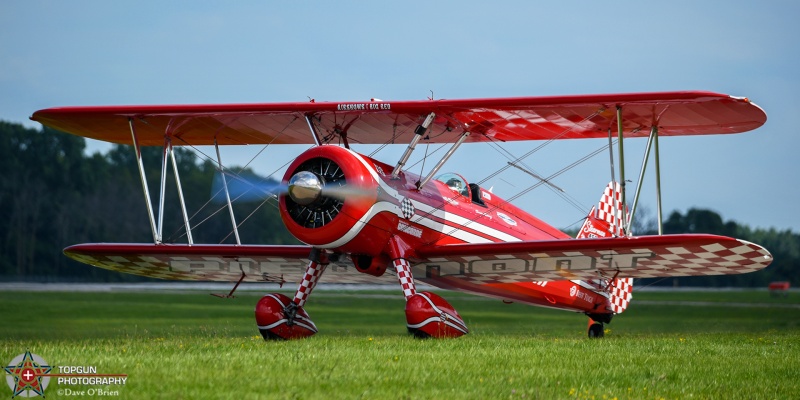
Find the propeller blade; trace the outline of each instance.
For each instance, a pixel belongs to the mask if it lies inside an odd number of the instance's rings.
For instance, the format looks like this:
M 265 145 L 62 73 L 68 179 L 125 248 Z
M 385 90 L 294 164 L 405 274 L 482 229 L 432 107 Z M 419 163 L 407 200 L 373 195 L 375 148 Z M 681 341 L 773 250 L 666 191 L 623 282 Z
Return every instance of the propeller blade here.
M 256 201 L 262 201 L 269 197 L 278 196 L 287 193 L 288 186 L 276 181 L 254 175 L 244 174 L 242 175 L 226 175 L 226 179 L 229 193 L 232 200 L 245 201 L 245 202 Z M 216 173 L 212 185 L 212 197 L 214 201 L 221 202 L 225 202 L 224 185 L 221 173 Z
M 227 185 L 231 200 L 247 202 L 262 201 L 267 198 L 289 194 L 293 180 L 288 185 L 252 174 L 226 175 Z M 374 190 L 348 185 L 327 184 L 321 187 L 319 195 L 344 201 L 348 198 L 374 196 Z M 212 185 L 212 197 L 215 202 L 226 202 L 224 191 L 224 184 L 221 173 L 216 173 Z
M 368 197 L 374 194 L 374 190 L 355 186 L 347 185 L 339 186 L 327 185 L 322 188 L 322 196 L 332 197 L 341 200 L 345 200 L 349 197 Z

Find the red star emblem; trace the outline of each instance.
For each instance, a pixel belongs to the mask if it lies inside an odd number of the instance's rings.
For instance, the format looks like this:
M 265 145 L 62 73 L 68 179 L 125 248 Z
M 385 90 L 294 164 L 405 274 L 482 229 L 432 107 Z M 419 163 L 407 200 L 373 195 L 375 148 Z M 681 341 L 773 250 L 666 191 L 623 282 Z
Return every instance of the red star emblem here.
M 30 391 L 35 393 L 44 397 L 44 386 L 42 381 L 48 373 L 52 370 L 51 366 L 38 364 L 34 359 L 33 355 L 27 350 L 18 364 L 4 367 L 5 372 L 12 376 L 14 380 L 13 394 L 12 398 L 20 394 L 24 391 L 28 391 L 28 397 L 32 397 Z M 42 359 L 37 356 L 42 362 Z

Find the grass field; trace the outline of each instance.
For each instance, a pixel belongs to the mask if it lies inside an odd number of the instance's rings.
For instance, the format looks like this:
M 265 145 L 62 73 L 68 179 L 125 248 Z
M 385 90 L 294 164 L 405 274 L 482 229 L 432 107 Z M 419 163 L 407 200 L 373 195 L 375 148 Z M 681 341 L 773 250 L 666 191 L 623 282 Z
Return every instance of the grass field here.
M 458 309 L 472 333 L 454 340 L 415 340 L 405 333 L 402 297 L 399 292 L 315 292 L 306 308 L 321 331 L 310 339 L 287 342 L 263 342 L 255 327 L 252 311 L 259 295 L 244 292 L 234 299 L 219 299 L 202 292 L 170 293 L 112 293 L 0 292 L 0 360 L 5 363 L 28 350 L 55 366 L 95 366 L 99 374 L 128 374 L 125 386 L 107 386 L 90 397 L 143 398 L 276 398 L 280 399 L 351 398 L 427 399 L 438 398 L 618 399 L 703 398 L 800 398 L 800 293 L 786 298 L 772 298 L 765 292 L 635 292 L 631 308 L 612 322 L 604 340 L 586 340 L 586 317 L 575 314 L 538 308 L 450 292 L 441 293 Z M 75 393 L 98 387 L 63 385 L 51 380 L 46 398 L 76 398 Z M 0 397 L 11 395 L 11 390 L 2 385 Z

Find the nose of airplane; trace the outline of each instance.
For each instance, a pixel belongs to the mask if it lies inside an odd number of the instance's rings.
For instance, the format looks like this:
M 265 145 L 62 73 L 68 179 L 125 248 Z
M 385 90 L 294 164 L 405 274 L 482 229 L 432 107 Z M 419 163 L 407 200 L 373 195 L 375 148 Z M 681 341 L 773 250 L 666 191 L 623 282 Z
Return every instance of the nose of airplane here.
M 323 183 L 317 175 L 309 171 L 299 171 L 289 180 L 288 187 L 288 192 L 292 200 L 298 204 L 303 205 L 308 205 L 314 202 L 320 197 L 323 185 Z

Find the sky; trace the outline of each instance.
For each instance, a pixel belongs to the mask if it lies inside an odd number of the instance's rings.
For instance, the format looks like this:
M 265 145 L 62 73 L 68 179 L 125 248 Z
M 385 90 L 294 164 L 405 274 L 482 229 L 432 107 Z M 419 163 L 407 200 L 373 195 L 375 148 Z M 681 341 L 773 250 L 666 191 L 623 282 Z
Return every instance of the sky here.
M 667 2 L 525 1 L 262 2 L 170 1 L 57 1 L 5 0 L 0 7 L 0 119 L 38 127 L 27 118 L 38 109 L 59 106 L 139 104 L 257 103 L 299 101 L 417 100 L 428 98 L 474 98 L 690 90 L 705 90 L 747 97 L 766 110 L 769 119 L 763 127 L 744 134 L 662 138 L 659 144 L 664 215 L 694 207 L 714 210 L 727 219 L 756 228 L 800 231 L 800 192 L 795 155 L 800 149 L 800 138 L 790 120 L 800 112 L 800 55 L 800 3 L 793 1 L 671 1 Z M 516 205 L 559 228 L 573 226 L 584 217 L 610 179 L 609 156 L 605 152 L 551 180 L 580 206 L 575 207 L 543 185 L 514 200 Z M 602 140 L 571 140 L 552 143 L 524 160 L 526 167 L 548 177 L 605 144 Z M 506 164 L 507 159 L 495 149 L 482 144 L 466 144 L 446 163 L 444 171 L 460 172 L 468 181 L 479 182 Z M 228 165 L 250 164 L 258 173 L 282 175 L 280 167 L 306 147 L 271 147 L 251 162 L 261 148 L 223 148 L 222 159 Z M 483 184 L 500 197 L 511 198 L 538 182 L 530 176 L 513 168 Z M 645 139 L 625 141 L 626 179 L 638 183 Z M 655 193 L 652 159 L 647 165 L 638 216 L 655 218 Z M 381 150 L 374 157 L 394 165 L 405 148 L 404 144 Z M 504 149 L 518 157 L 542 143 L 534 142 L 507 145 Z M 408 166 L 419 174 L 425 146 L 420 146 Z M 86 152 L 107 151 L 107 144 L 91 141 Z M 353 148 L 369 155 L 376 147 Z M 439 159 L 434 156 L 425 171 Z

